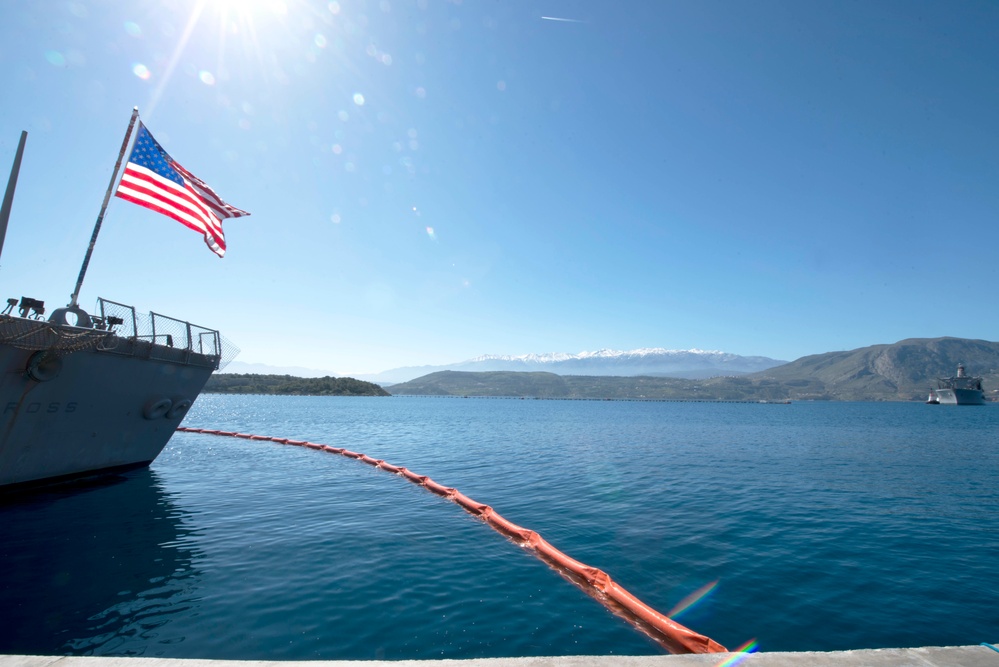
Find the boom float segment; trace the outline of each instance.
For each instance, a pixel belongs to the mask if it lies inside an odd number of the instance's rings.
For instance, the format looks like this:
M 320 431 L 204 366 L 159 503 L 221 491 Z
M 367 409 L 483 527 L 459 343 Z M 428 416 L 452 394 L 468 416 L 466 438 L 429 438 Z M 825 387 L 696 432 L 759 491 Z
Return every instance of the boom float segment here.
M 471 499 L 454 488 L 444 486 L 425 476 L 417 474 L 406 468 L 345 449 L 300 440 L 179 426 L 176 431 L 241 438 L 255 441 L 264 440 L 338 454 L 401 476 L 433 493 L 454 502 L 471 514 L 479 517 L 496 530 L 520 545 L 532 550 L 537 556 L 610 610 L 656 641 L 671 653 L 726 653 L 727 649 L 715 641 L 676 622 L 647 605 L 611 579 L 607 573 L 573 559 L 550 544 L 536 532 L 522 527 L 505 519 L 490 506 Z

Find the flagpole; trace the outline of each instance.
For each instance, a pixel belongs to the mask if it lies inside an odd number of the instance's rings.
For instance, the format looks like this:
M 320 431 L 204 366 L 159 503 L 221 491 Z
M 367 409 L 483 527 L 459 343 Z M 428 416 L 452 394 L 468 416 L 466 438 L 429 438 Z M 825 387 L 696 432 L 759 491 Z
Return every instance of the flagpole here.
M 27 135 L 27 131 L 22 131 L 20 137 L 7 187 L 0 210 L 0 252 L 1 254 L 5 238 L 11 209 L 21 163 Z
M 92 254 L 110 199 L 126 149 L 127 149 L 138 114 L 138 107 L 133 107 L 131 118 L 115 165 L 113 174 L 102 204 L 82 266 L 68 307 L 73 308 L 78 305 L 78 297 Z

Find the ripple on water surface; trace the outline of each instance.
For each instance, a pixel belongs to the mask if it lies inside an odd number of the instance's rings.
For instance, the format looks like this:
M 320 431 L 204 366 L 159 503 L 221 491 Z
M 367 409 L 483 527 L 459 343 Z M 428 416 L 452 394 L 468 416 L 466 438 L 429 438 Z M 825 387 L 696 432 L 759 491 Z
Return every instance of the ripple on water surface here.
M 764 650 L 816 650 L 993 642 L 999 621 L 998 533 L 991 525 L 998 507 L 997 407 L 970 409 L 904 404 L 823 404 L 767 405 L 425 399 L 361 399 L 208 395 L 200 398 L 185 424 L 309 440 L 348 448 L 404 466 L 491 505 L 508 519 L 536 531 L 571 556 L 603 570 L 653 607 L 666 612 L 697 590 L 708 593 L 677 620 L 733 648 L 755 636 Z M 0 652 L 288 659 L 446 658 L 576 654 L 656 654 L 660 649 L 523 550 L 447 501 L 388 473 L 340 456 L 265 442 L 178 433 L 152 468 L 80 489 L 32 494 L 0 505 L 7 538 L 0 547 Z

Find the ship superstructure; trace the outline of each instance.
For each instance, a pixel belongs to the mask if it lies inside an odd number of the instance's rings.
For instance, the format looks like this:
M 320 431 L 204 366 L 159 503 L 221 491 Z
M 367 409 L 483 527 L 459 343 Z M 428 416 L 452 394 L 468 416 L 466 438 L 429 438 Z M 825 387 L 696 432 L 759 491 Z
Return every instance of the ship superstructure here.
M 958 363 L 957 375 L 947 378 L 938 378 L 938 387 L 931 392 L 935 395 L 937 404 L 966 405 L 984 405 L 985 401 L 981 377 L 972 377 L 967 375 L 963 364 Z

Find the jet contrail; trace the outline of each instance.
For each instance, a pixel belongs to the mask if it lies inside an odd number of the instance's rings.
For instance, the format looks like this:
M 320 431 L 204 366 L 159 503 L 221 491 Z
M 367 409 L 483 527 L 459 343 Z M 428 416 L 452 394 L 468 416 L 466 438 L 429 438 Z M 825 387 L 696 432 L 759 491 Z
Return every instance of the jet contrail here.
M 546 20 L 563 22 L 582 23 L 585 21 L 574 19 L 568 18 L 552 17 L 546 16 L 542 16 L 541 19 Z

